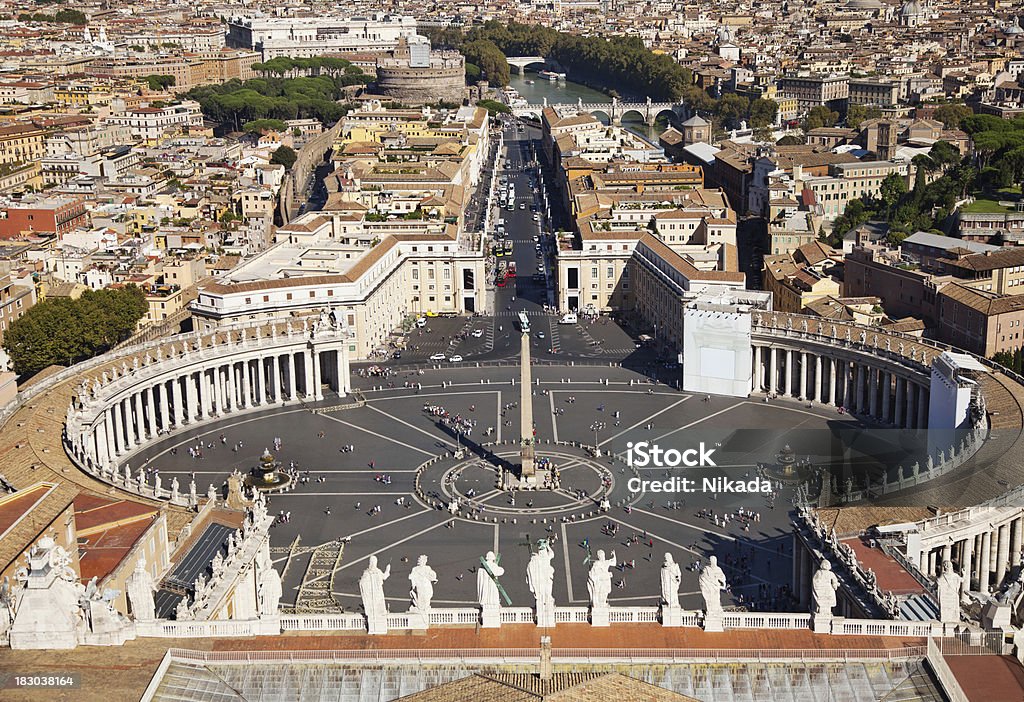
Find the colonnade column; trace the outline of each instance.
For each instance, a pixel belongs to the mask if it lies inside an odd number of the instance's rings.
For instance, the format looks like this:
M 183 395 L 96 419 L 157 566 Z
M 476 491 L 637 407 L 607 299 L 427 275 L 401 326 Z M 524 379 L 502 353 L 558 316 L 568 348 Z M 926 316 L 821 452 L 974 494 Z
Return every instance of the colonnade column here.
M 296 370 L 295 357 L 293 352 L 289 352 L 287 355 L 288 369 L 288 380 L 289 398 L 292 402 L 298 399 L 296 378 Z
M 881 388 L 882 396 L 882 418 L 885 423 L 890 423 L 892 404 L 891 406 L 892 378 L 890 372 L 885 371 L 881 373 L 882 384 Z
M 830 357 L 826 359 L 829 370 L 829 395 L 831 399 L 831 403 L 830 404 L 838 406 L 839 400 L 837 377 L 837 360 Z
M 261 357 L 255 360 L 254 365 L 256 385 L 256 389 L 258 394 L 258 401 L 261 406 L 267 404 L 267 381 L 264 363 L 264 359 Z
M 918 429 L 919 427 L 915 424 L 918 419 L 918 384 L 911 381 L 907 381 L 906 392 L 906 429 Z
M 902 427 L 905 425 L 906 415 L 907 393 L 906 380 L 901 376 L 896 376 L 894 424 L 898 427 Z
M 106 444 L 108 448 L 108 456 L 113 457 L 118 453 L 115 428 L 113 421 L 113 411 L 107 410 L 104 414 L 103 426 L 106 439 Z
M 316 400 L 323 400 L 322 387 L 322 372 L 320 360 L 320 353 L 314 349 L 311 354 L 313 363 L 313 369 L 314 395 Z
M 1019 517 L 1010 524 L 1012 529 L 1010 551 L 1010 564 L 1013 568 L 1021 564 L 1021 560 L 1022 538 L 1022 529 L 1024 529 L 1024 517 Z
M 997 540 L 996 557 L 996 571 L 995 586 L 998 587 L 1002 584 L 1006 573 L 1009 562 L 1010 538 L 1009 529 L 1009 524 L 1001 524 L 996 531 Z
M 879 417 L 879 396 L 881 384 L 881 371 L 875 368 L 867 367 L 867 371 L 869 376 L 869 386 L 868 390 L 870 394 L 868 405 L 871 418 Z
M 786 354 L 786 363 L 782 386 L 782 392 L 783 396 L 796 395 L 793 391 L 794 361 L 795 352 L 791 349 L 787 349 Z
M 249 408 L 253 406 L 251 391 L 249 360 L 243 360 L 240 367 L 242 386 L 242 407 Z
M 801 352 L 800 357 L 800 377 L 799 396 L 801 400 L 808 400 L 808 368 L 809 354 L 805 352 Z
M 166 383 L 161 383 L 157 386 L 159 389 L 159 406 L 160 410 L 158 428 L 162 432 L 167 432 L 169 429 L 169 419 L 167 395 L 167 387 Z
M 225 392 L 226 396 L 225 407 L 225 411 L 234 411 L 237 407 L 237 398 L 235 384 L 235 365 L 233 361 L 226 365 L 225 370 Z
M 183 410 L 182 389 L 181 384 L 178 378 L 173 378 L 171 382 L 174 424 L 175 428 L 181 427 L 183 421 Z
M 769 394 L 775 394 L 777 385 L 777 373 L 775 347 L 767 347 L 767 366 L 768 380 L 766 390 Z
M 988 594 L 990 590 L 991 533 L 987 528 L 982 534 L 980 560 L 980 568 L 978 590 L 984 594 Z
M 154 396 L 156 390 L 156 386 L 151 386 L 144 389 L 144 393 L 146 401 L 148 413 L 147 418 L 147 433 L 149 437 L 154 437 L 157 433 L 157 426 L 156 403 Z
M 814 368 L 814 395 L 813 399 L 816 401 L 824 401 L 823 394 L 824 390 L 822 380 L 822 358 L 819 354 L 815 354 L 814 359 L 815 363 Z
M 222 367 L 218 365 L 213 367 L 211 371 L 212 377 L 212 398 L 218 415 L 224 415 L 224 406 L 222 382 Z
M 145 439 L 145 433 L 144 428 L 145 424 L 142 397 L 141 392 L 135 392 L 132 396 L 132 405 L 134 409 L 134 420 L 131 424 L 133 436 L 136 444 L 141 444 Z
M 917 428 L 922 429 L 927 426 L 928 406 L 927 398 L 928 396 L 928 391 L 923 387 L 919 387 L 919 395 L 920 395 L 917 408 Z
M 185 400 L 184 406 L 185 422 L 190 424 L 196 417 L 196 409 L 198 404 L 196 396 L 197 394 L 196 385 L 192 372 L 184 376 Z
M 961 547 L 960 565 L 962 576 L 964 579 L 965 590 L 971 590 L 972 572 L 973 547 L 974 537 L 972 536 L 963 540 Z
M 313 361 L 315 354 L 312 350 L 308 349 L 303 352 L 304 386 L 305 395 L 307 400 L 311 400 L 315 397 L 313 382 L 314 384 L 313 371 Z

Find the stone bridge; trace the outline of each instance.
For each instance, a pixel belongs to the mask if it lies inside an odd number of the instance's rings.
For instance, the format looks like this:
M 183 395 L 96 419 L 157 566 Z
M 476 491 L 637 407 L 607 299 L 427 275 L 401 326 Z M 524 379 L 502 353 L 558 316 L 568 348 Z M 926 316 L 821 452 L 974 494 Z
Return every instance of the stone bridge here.
M 606 117 L 612 125 L 620 126 L 623 118 L 630 113 L 635 113 L 649 126 L 653 126 L 657 118 L 664 114 L 673 123 L 679 123 L 688 117 L 687 105 L 667 102 L 652 102 L 649 97 L 645 102 L 620 102 L 616 97 L 609 103 L 586 103 L 580 99 L 576 104 L 548 103 L 546 98 L 542 104 L 528 104 L 515 107 L 511 110 L 518 117 L 531 117 L 539 118 L 541 111 L 547 107 L 552 107 L 562 116 L 584 113 Z
M 518 74 L 523 74 L 527 66 L 540 63 L 538 64 L 547 65 L 547 58 L 540 56 L 520 56 L 518 57 L 507 57 L 507 62 L 511 68 L 518 69 Z

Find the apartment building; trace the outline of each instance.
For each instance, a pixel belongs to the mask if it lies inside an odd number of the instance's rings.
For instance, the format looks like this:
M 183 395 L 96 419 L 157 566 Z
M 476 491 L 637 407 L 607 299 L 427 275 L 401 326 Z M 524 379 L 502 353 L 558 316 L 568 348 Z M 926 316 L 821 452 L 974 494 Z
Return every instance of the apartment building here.
M 202 126 L 203 119 L 199 103 L 192 101 L 185 101 L 177 104 L 160 107 L 140 107 L 126 110 L 125 112 L 112 115 L 106 119 L 108 124 L 126 126 L 134 139 L 149 143 L 155 143 L 171 132 L 178 131 L 190 126 Z
M 35 286 L 31 285 L 19 284 L 14 281 L 10 275 L 0 276 L 0 343 L 2 343 L 4 334 L 12 322 L 24 315 L 36 302 Z
M 842 109 L 849 97 L 850 88 L 848 76 L 842 75 L 787 75 L 780 79 L 778 85 L 778 91 L 782 98 L 789 98 L 797 100 L 798 110 L 803 113 L 817 106 L 826 106 L 832 109 Z
M 45 144 L 46 132 L 32 124 L 15 124 L 5 126 L 0 126 L 0 165 L 23 163 L 41 159 L 45 152 Z
M 46 234 L 60 236 L 86 224 L 89 219 L 84 200 L 72 197 L 33 197 L 0 203 L 0 239 L 11 239 L 27 234 Z

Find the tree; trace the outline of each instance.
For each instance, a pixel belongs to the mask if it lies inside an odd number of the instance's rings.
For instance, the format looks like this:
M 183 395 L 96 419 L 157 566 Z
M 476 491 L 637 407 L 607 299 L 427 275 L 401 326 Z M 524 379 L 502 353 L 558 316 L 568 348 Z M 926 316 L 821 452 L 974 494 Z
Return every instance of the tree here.
M 503 103 L 493 100 L 480 100 L 477 105 L 486 109 L 491 117 L 498 115 L 496 114 L 510 113 L 511 109 Z
M 791 135 L 786 135 L 779 139 L 777 143 L 778 146 L 787 146 L 802 145 L 806 143 L 806 138 L 801 136 Z
M 462 49 L 467 61 L 479 67 L 491 85 L 504 86 L 508 84 L 510 79 L 510 70 L 505 55 L 493 41 L 485 39 L 470 42 L 464 45 Z
M 727 128 L 738 128 L 741 121 L 747 116 L 750 105 L 749 99 L 735 93 L 726 93 L 718 102 L 716 113 L 723 126 Z
M 838 113 L 830 110 L 824 106 L 815 106 L 810 109 L 807 114 L 804 121 L 803 128 L 804 132 L 823 127 L 831 127 L 835 125 L 839 117 Z
M 286 170 L 290 170 L 298 158 L 298 154 L 290 146 L 282 145 L 271 155 L 270 163 L 284 165 Z
M 260 119 L 247 122 L 243 124 L 243 131 L 253 134 L 261 134 L 267 131 L 283 132 L 287 129 L 287 125 L 284 121 L 277 119 Z
M 907 184 L 904 178 L 896 173 L 891 173 L 885 177 L 880 185 L 880 199 L 887 212 L 891 211 L 902 195 L 908 192 Z
M 778 111 L 778 105 L 774 100 L 760 98 L 756 98 L 750 102 L 748 114 L 750 126 L 754 128 L 767 127 L 775 123 Z
M 165 74 L 152 74 L 143 78 L 148 84 L 149 89 L 153 91 L 162 91 L 176 84 L 176 80 L 173 75 Z
M 942 105 L 936 108 L 934 112 L 934 118 L 942 123 L 946 129 L 959 129 L 965 119 L 973 115 L 973 110 L 965 105 L 956 103 Z
M 135 331 L 138 322 L 148 311 L 148 304 L 142 290 L 133 284 L 123 288 L 87 291 L 77 300 L 58 298 L 44 300 L 30 309 L 20 318 L 12 322 L 4 337 L 3 344 L 19 374 L 33 374 L 51 365 L 76 363 L 104 352 L 126 339 Z
M 854 105 L 849 106 L 847 110 L 846 123 L 849 128 L 856 130 L 860 128 L 861 123 L 867 119 L 873 119 L 881 116 L 881 109 L 875 106 Z

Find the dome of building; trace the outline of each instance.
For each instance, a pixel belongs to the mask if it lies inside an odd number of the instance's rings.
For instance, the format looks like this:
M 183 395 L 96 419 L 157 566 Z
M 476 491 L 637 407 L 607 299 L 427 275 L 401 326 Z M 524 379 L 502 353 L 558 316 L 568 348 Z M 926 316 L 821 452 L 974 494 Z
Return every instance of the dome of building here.
M 915 0 L 909 0 L 901 6 L 900 16 L 905 17 L 918 16 L 922 14 L 922 6 Z

